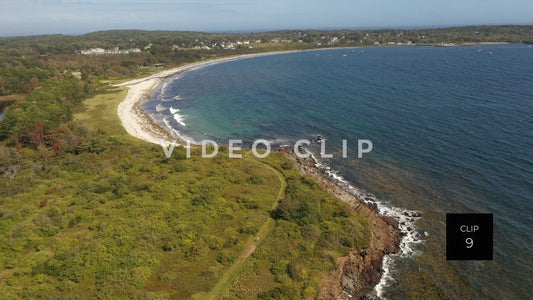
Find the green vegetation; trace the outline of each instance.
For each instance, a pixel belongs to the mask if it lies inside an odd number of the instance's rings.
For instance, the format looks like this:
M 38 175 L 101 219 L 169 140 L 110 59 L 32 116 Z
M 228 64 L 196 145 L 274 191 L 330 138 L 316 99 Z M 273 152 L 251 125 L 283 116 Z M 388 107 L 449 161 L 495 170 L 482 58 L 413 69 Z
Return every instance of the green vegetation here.
M 277 221 L 266 239 L 262 240 L 260 246 L 251 256 L 229 290 L 224 295 L 223 299 L 252 299 L 257 297 L 261 299 L 304 299 L 315 298 L 320 290 L 324 276 L 334 268 L 337 257 L 347 254 L 350 249 L 361 249 L 367 247 L 370 239 L 366 218 L 353 214 L 346 205 L 321 189 L 313 179 L 301 176 L 295 168 L 287 168 L 288 158 L 278 154 L 269 156 L 263 162 L 277 169 L 283 176 L 287 183 L 286 191 L 277 208 L 271 210 L 271 216 Z
M 0 38 L 0 96 L 14 94 L 28 94 L 45 79 L 56 76 L 58 72 L 76 72 L 86 82 L 96 81 L 103 78 L 130 77 L 152 71 L 149 67 L 157 63 L 163 63 L 170 67 L 203 59 L 247 53 L 255 53 L 269 51 L 306 49 L 329 47 L 347 47 L 398 44 L 435 45 L 451 43 L 466 44 L 485 42 L 516 43 L 533 43 L 533 26 L 510 26 L 476 26 L 409 30 L 393 29 L 367 30 L 332 30 L 328 31 L 306 30 L 295 30 L 240 34 L 190 32 L 176 31 L 158 31 L 120 30 L 96 32 L 78 36 L 53 35 Z M 111 50 L 117 48 L 123 50 L 138 49 L 138 52 L 129 54 L 81 55 L 82 51 L 95 48 Z
M 32 297 L 44 293 L 51 298 L 80 295 L 104 298 L 126 296 L 166 295 L 185 299 L 195 292 L 209 290 L 219 276 L 243 250 L 246 241 L 257 232 L 255 228 L 269 219 L 268 211 L 275 200 L 280 184 L 276 174 L 252 160 L 231 161 L 224 159 L 205 160 L 197 158 L 183 161 L 183 151 L 167 161 L 158 146 L 121 144 L 103 134 L 95 134 L 106 149 L 99 154 L 90 152 L 57 156 L 48 149 L 26 149 L 20 154 L 9 148 L 2 149 L 2 155 L 13 157 L 10 166 L 17 171 L 13 179 L 1 180 L 0 189 L 2 194 L 0 266 L 3 271 L 0 286 L 3 296 Z M 249 177 L 262 178 L 263 184 L 246 183 Z M 244 201 L 256 203 L 254 208 L 247 208 Z
M 321 272 L 331 270 L 336 255 L 345 254 L 351 246 L 363 247 L 368 240 L 364 220 L 349 213 L 348 209 L 316 187 L 309 187 L 306 179 L 292 176 L 299 181 L 291 183 L 291 189 L 310 194 L 312 219 L 322 218 L 323 220 L 300 225 L 294 222 L 270 219 L 269 212 L 282 186 L 276 173 L 253 159 L 233 160 L 224 157 L 208 160 L 195 157 L 188 160 L 179 159 L 184 153 L 167 160 L 159 147 L 150 145 L 133 146 L 119 143 L 101 135 L 106 147 L 102 154 L 90 153 L 56 155 L 45 149 L 25 149 L 20 154 L 9 148 L 2 148 L 2 157 L 11 157 L 10 162 L 17 172 L 13 179 L 5 180 L 0 184 L 1 206 L 0 290 L 5 298 L 17 297 L 26 298 L 44 294 L 51 298 L 81 296 L 106 298 L 123 296 L 134 297 L 157 296 L 187 299 L 196 293 L 209 291 L 226 271 L 259 235 L 261 243 L 250 266 L 263 266 L 255 276 L 268 272 L 270 276 L 255 278 L 247 283 L 239 278 L 239 283 L 257 287 L 257 292 L 269 292 L 271 288 L 289 286 L 303 295 L 319 290 Z M 285 158 L 275 154 L 271 163 L 282 162 Z M 260 178 L 262 183 L 249 183 L 249 178 Z M 288 262 L 286 268 L 277 262 L 282 258 Z
M 117 112 L 116 108 L 127 95 L 128 89 L 123 87 L 121 88 L 110 88 L 105 91 L 94 96 L 84 102 L 84 109 L 79 112 L 75 115 L 75 119 L 80 121 L 84 126 L 93 131 L 102 130 L 106 132 L 106 134 L 118 139 L 129 139 L 130 143 L 139 142 L 137 139 L 125 134 L 124 130 L 121 126 L 120 120 L 117 116 Z
M 262 226 L 257 233 L 255 238 L 250 238 L 246 247 L 240 256 L 232 265 L 220 278 L 213 288 L 207 294 L 203 293 L 196 296 L 199 298 L 214 299 L 219 299 L 221 296 L 234 281 L 237 275 L 239 274 L 250 257 L 256 250 L 258 245 L 262 243 L 274 227 L 274 220 L 270 217 Z M 280 200 L 285 196 L 285 192 L 287 185 L 284 175 L 272 167 L 264 164 L 269 168 L 278 176 L 281 184 L 277 197 L 277 201 L 275 201 L 271 208 L 272 210 L 277 208 Z M 245 207 L 252 209 L 258 208 L 257 204 L 253 201 L 243 201 L 239 198 L 238 202 L 245 203 Z M 257 181 L 258 177 L 252 177 Z
M 323 277 L 335 267 L 336 258 L 353 249 L 366 248 L 370 238 L 366 218 L 351 212 L 348 207 L 321 189 L 315 181 L 299 174 L 289 159 L 278 153 L 260 161 L 244 150 L 245 159 L 230 159 L 223 153 L 213 159 L 200 159 L 197 151 L 187 160 L 183 148 L 176 149 L 172 158 L 167 159 L 159 146 L 148 144 L 130 137 L 120 125 L 116 112 L 117 105 L 125 96 L 126 88 L 111 88 L 111 82 L 155 72 L 151 65 L 157 63 L 173 66 L 196 60 L 242 53 L 323 47 L 370 45 L 376 42 L 411 40 L 416 43 L 467 42 L 532 42 L 532 29 L 527 26 L 493 26 L 407 31 L 287 31 L 251 34 L 213 34 L 182 32 L 109 31 L 77 36 L 44 36 L 0 39 L 0 109 L 6 114 L 0 125 L 0 299 L 52 298 L 209 298 L 306 299 L 316 297 L 320 290 Z M 139 48 L 139 53 L 108 55 L 81 55 L 78 51 L 95 47 L 128 49 Z M 251 40 L 250 45 L 236 42 Z M 238 46 L 228 49 L 228 42 Z
M 87 92 L 96 90 L 95 85 L 103 79 L 130 78 L 155 72 L 154 64 L 161 64 L 168 67 L 181 65 L 193 61 L 240 54 L 273 51 L 311 49 L 333 47 L 348 47 L 399 44 L 431 45 L 456 44 L 472 44 L 484 42 L 515 43 L 533 43 L 533 26 L 477 26 L 408 30 L 391 29 L 369 30 L 341 30 L 319 31 L 315 30 L 281 31 L 240 34 L 163 31 L 120 30 L 96 32 L 78 36 L 53 35 L 0 38 L 0 112 L 13 100 L 5 101 L 2 96 L 10 95 L 27 96 L 46 81 L 60 79 L 71 75 L 81 79 Z M 111 51 L 118 49 L 126 51 L 133 49 L 137 51 L 123 54 L 85 55 L 83 51 L 99 48 Z
M 191 159 L 186 159 L 182 148 L 176 150 L 172 158 L 166 159 L 161 148 L 131 138 L 121 129 L 115 108 L 125 95 L 125 89 L 99 84 L 100 93 L 83 100 L 92 91 L 84 92 L 83 81 L 67 76 L 52 79 L 29 94 L 24 101 L 10 106 L 2 123 L 4 142 L 0 144 L 0 208 L 0 298 L 67 298 L 86 297 L 109 298 L 166 298 L 187 299 L 194 297 L 220 298 L 224 294 L 233 295 L 242 289 L 234 283 L 254 285 L 258 295 L 267 295 L 288 289 L 303 297 L 316 294 L 319 289 L 321 276 L 334 267 L 334 259 L 354 247 L 365 247 L 369 238 L 364 218 L 354 215 L 342 204 L 324 192 L 310 179 L 301 177 L 286 158 L 278 153 L 261 162 L 245 151 L 245 159 L 233 160 L 222 154 L 213 159 L 200 159 L 196 151 Z M 256 272 L 270 272 L 258 285 L 256 276 L 246 283 L 241 274 L 259 262 L 264 267 Z M 288 266 L 278 265 L 280 256 Z

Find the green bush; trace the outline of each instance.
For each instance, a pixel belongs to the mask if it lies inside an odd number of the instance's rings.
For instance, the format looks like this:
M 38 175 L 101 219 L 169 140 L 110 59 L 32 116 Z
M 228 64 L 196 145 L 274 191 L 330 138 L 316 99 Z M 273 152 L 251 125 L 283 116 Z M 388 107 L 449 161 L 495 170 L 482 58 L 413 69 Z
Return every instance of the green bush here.
M 266 292 L 260 293 L 257 296 L 258 299 L 273 299 L 288 300 L 292 300 L 301 298 L 295 288 L 290 286 L 280 286 L 272 289 Z

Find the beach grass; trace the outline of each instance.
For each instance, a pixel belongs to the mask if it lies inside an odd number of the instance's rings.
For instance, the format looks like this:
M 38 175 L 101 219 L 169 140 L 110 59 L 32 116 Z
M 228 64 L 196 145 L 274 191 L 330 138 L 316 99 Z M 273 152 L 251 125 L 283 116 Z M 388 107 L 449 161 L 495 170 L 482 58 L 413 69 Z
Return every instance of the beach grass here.
M 128 93 L 128 87 L 108 87 L 98 94 L 84 101 L 82 110 L 74 114 L 76 119 L 91 131 L 79 152 L 56 155 L 46 148 L 24 149 L 24 162 L 12 158 L 18 173 L 12 179 L 0 181 L 0 242 L 0 266 L 4 271 L 0 272 L 0 290 L 6 298 L 33 297 L 44 294 L 51 298 L 74 298 L 81 295 L 91 298 L 168 298 L 176 299 L 237 297 L 252 298 L 271 295 L 317 297 L 323 277 L 335 267 L 335 257 L 348 253 L 353 248 L 364 248 L 371 237 L 365 227 L 365 217 L 355 214 L 345 205 L 323 190 L 311 179 L 301 175 L 281 153 L 273 153 L 266 159 L 256 159 L 249 150 L 243 150 L 244 159 L 229 159 L 227 147 L 221 147 L 219 155 L 212 159 L 202 159 L 197 148 L 188 160 L 183 147 L 178 147 L 171 158 L 166 158 L 160 146 L 148 143 L 128 135 L 117 115 L 117 109 Z M 283 203 L 283 209 L 279 210 L 278 203 Z
M 108 87 L 106 91 L 98 94 L 84 101 L 85 110 L 75 114 L 75 118 L 84 124 L 88 128 L 93 131 L 102 130 L 112 136 L 126 138 L 133 141 L 134 139 L 128 135 L 122 125 L 117 113 L 118 104 L 125 98 L 129 88 L 123 87 Z

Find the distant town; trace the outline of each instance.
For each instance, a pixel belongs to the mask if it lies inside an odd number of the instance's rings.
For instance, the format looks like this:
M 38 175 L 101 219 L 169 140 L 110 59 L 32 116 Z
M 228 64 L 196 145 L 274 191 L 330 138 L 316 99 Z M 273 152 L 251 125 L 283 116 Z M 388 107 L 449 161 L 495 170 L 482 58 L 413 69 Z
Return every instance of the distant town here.
M 150 73 L 154 69 L 179 66 L 190 62 L 227 56 L 277 51 L 303 50 L 334 47 L 437 46 L 473 45 L 481 43 L 500 43 L 533 44 L 533 26 L 508 25 L 506 26 L 477 26 L 421 29 L 337 30 L 291 30 L 249 33 L 213 33 L 182 31 L 115 30 L 94 32 L 81 35 L 48 35 L 0 38 L 0 96 L 28 95 L 44 80 L 62 74 L 70 74 L 88 84 L 95 85 L 101 84 L 101 80 L 124 78 Z M 11 103 L 16 101 L 10 98 L 2 98 L 1 102 Z
M 243 48 L 254 49 L 253 44 L 270 43 L 282 43 L 289 44 L 294 42 L 299 43 L 303 43 L 303 39 L 299 39 L 295 41 L 288 39 L 275 38 L 270 40 L 264 40 L 258 39 L 253 41 L 247 40 L 236 40 L 238 41 L 228 40 L 207 45 L 207 41 L 205 42 L 196 40 L 194 45 L 182 45 L 182 46 L 174 44 L 169 47 L 175 51 L 181 48 L 192 49 L 210 50 L 215 49 L 234 50 L 238 48 Z M 119 47 L 114 47 L 113 49 L 93 48 L 86 50 L 81 50 L 77 52 L 82 55 L 128 54 L 139 53 L 143 51 L 139 48 L 119 49 Z M 341 42 L 356 44 L 365 44 L 365 40 L 354 41 L 356 40 L 350 40 L 344 41 L 346 36 L 337 37 L 335 36 L 321 36 L 319 41 L 315 41 L 316 47 L 336 45 Z M 382 43 L 388 45 L 416 45 L 412 41 L 408 40 L 404 42 L 397 42 L 391 41 Z M 143 48 L 144 51 L 149 51 L 153 44 L 150 44 Z M 381 45 L 382 42 L 375 40 L 372 44 L 377 46 Z M 368 39 L 369 34 L 365 34 L 364 39 Z M 426 36 L 419 36 L 418 39 L 424 39 Z M 403 36 L 403 33 L 399 33 L 398 37 Z M 381 33 L 378 38 L 382 38 Z M 299 35 L 303 34 L 300 31 Z M 306 33 L 302 35 L 305 37 Z

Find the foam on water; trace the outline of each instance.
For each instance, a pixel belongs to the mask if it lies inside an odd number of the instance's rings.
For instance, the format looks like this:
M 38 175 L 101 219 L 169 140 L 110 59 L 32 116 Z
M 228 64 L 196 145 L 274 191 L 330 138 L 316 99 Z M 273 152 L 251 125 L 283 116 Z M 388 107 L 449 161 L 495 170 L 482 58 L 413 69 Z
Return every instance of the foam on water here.
M 428 47 L 378 47 L 353 50 L 344 58 L 337 57 L 347 50 L 323 50 L 328 52 L 304 52 L 258 59 L 247 63 L 228 64 L 183 74 L 184 78 L 165 88 L 167 102 L 180 93 L 184 100 L 162 105 L 180 109 L 188 128 L 181 127 L 169 110 L 159 113 L 158 120 L 165 118 L 179 131 L 200 140 L 204 136 L 222 140 L 285 137 L 292 141 L 318 132 L 334 141 L 355 136 L 371 139 L 375 146 L 375 156 L 359 164 L 351 156 L 347 161 L 331 160 L 331 166 L 342 174 L 328 169 L 330 177 L 341 182 L 356 179 L 360 190 L 375 191 L 383 184 L 379 177 L 402 184 L 383 192 L 387 198 L 378 199 L 361 191 L 352 191 L 365 201 L 372 202 L 382 213 L 395 215 L 404 234 L 400 254 L 385 256 L 382 279 L 372 296 L 415 297 L 410 290 L 424 274 L 431 274 L 430 283 L 437 283 L 445 298 L 482 298 L 487 295 L 504 299 L 528 298 L 532 289 L 521 282 L 530 274 L 533 249 L 523 237 L 531 237 L 533 223 L 528 213 L 531 209 L 531 195 L 532 143 L 533 88 L 528 79 L 533 76 L 531 48 L 519 45 L 481 45 L 477 47 L 432 48 Z M 426 260 L 424 255 L 437 255 L 442 258 L 445 241 L 439 236 L 445 225 L 441 221 L 439 212 L 494 212 L 501 223 L 495 230 L 495 260 L 489 264 L 454 264 L 453 268 L 442 268 L 440 260 Z M 423 221 L 415 222 L 419 215 L 391 207 L 392 203 L 426 212 Z M 159 90 L 150 102 L 150 111 L 155 113 Z M 426 230 L 436 237 L 434 241 L 416 245 L 426 238 Z M 336 142 L 328 148 L 334 154 L 341 149 Z M 409 280 L 395 276 L 407 272 L 413 276 Z M 247 124 L 246 128 L 234 128 L 235 124 Z M 413 255 L 418 251 L 424 251 L 423 255 Z M 490 50 L 496 55 L 485 55 Z
M 168 88 L 171 85 L 169 84 L 173 81 L 167 80 L 165 80 L 161 85 L 160 89 L 160 93 L 158 97 L 158 100 L 165 101 L 169 101 L 172 99 L 167 99 L 166 96 Z
M 161 112 L 165 110 L 166 110 L 166 106 L 165 108 L 162 104 L 158 104 L 156 107 L 156 112 Z
M 173 114 L 174 120 L 180 124 L 181 126 L 185 127 L 186 125 L 184 121 L 184 117 L 178 113 L 174 113 L 176 114 Z
M 163 82 L 160 86 L 158 95 L 157 100 L 166 102 L 169 101 L 177 100 L 181 100 L 181 96 L 179 95 L 173 95 L 172 86 L 173 82 L 178 79 L 183 75 L 181 74 L 177 74 L 175 75 L 170 77 L 163 81 Z M 167 95 L 171 95 L 173 97 L 171 97 Z
M 383 201 L 378 200 L 373 194 L 362 191 L 351 184 L 328 165 L 318 160 L 310 150 L 303 148 L 308 153 L 315 163 L 315 167 L 321 169 L 326 177 L 360 200 L 369 205 L 377 208 L 378 212 L 383 216 L 392 217 L 398 222 L 398 226 L 401 236 L 399 247 L 400 251 L 396 254 L 390 254 L 385 256 L 382 263 L 383 273 L 380 281 L 375 287 L 375 292 L 378 298 L 383 298 L 386 287 L 391 285 L 394 281 L 391 270 L 392 268 L 393 257 L 406 258 L 416 254 L 415 244 L 423 243 L 424 239 L 428 236 L 427 232 L 421 233 L 416 230 L 415 224 L 417 220 L 421 218 L 421 213 L 417 211 L 409 210 L 393 206 Z
M 169 119 L 165 118 L 164 117 L 163 122 L 168 129 L 168 130 L 174 137 L 183 141 L 190 141 L 191 145 L 197 145 L 201 144 L 199 143 L 190 137 L 184 134 L 171 125 Z

